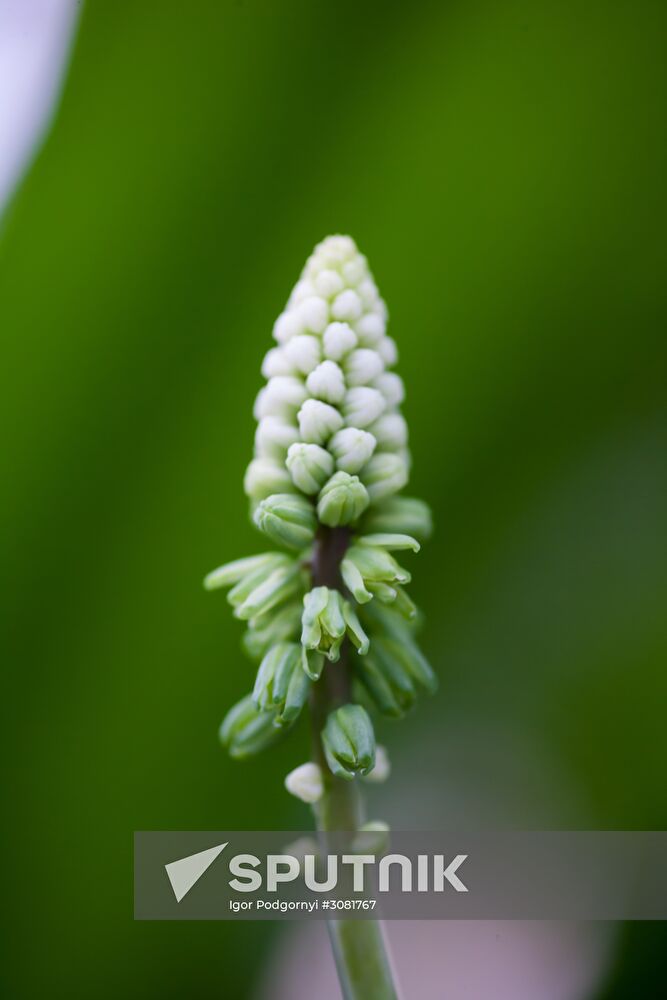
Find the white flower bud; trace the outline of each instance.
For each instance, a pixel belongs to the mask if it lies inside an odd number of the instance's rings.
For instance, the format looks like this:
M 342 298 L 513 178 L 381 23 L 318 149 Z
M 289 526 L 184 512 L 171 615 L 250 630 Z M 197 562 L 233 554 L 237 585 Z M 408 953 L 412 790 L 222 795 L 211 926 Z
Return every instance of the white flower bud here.
M 357 336 L 350 326 L 346 323 L 340 322 L 334 322 L 329 325 L 324 332 L 323 341 L 324 351 L 325 357 L 334 361 L 339 361 L 350 351 L 357 345 L 358 340 Z
M 368 275 L 368 266 L 366 258 L 362 255 L 358 254 L 342 266 L 342 273 L 344 280 L 348 286 L 356 286 Z
M 300 433 L 302 441 L 318 444 L 325 444 L 333 434 L 343 426 L 343 418 L 337 409 L 330 405 L 319 400 L 309 399 L 304 402 L 298 414 L 298 420 Z
M 337 296 L 333 302 L 331 311 L 335 320 L 356 320 L 361 316 L 362 310 L 362 305 L 357 293 L 350 289 L 346 289 Z
M 373 347 L 378 344 L 385 335 L 386 327 L 386 323 L 382 316 L 377 312 L 369 312 L 356 322 L 355 327 L 360 343 L 364 346 Z
M 255 440 L 256 454 L 261 457 L 272 457 L 283 459 L 290 445 L 299 440 L 299 432 L 296 426 L 280 417 L 268 416 L 261 419 L 256 429 Z
M 283 348 L 277 347 L 269 350 L 265 356 L 262 363 L 261 370 L 262 374 L 267 380 L 275 376 L 290 375 L 294 375 L 294 367 L 289 361 Z
M 383 372 L 384 368 L 383 362 L 377 351 L 366 348 L 360 348 L 350 353 L 344 362 L 344 369 L 347 383 L 350 387 L 355 386 L 366 385 Z
M 328 269 L 323 269 L 314 279 L 314 286 L 318 295 L 328 299 L 340 293 L 344 287 L 344 283 L 342 278 L 336 271 Z
M 297 309 L 298 315 L 303 329 L 316 333 L 322 333 L 329 322 L 329 307 L 327 302 L 323 299 L 317 296 L 311 296 L 300 303 Z
M 408 439 L 408 430 L 406 421 L 399 412 L 391 412 L 383 415 L 369 429 L 376 439 L 379 449 L 392 451 L 401 449 L 406 447 Z
M 387 750 L 384 746 L 378 744 L 376 748 L 375 765 L 372 771 L 363 780 L 374 783 L 380 783 L 384 782 L 389 778 L 391 771 L 391 765 Z
M 301 302 L 315 294 L 315 290 L 311 282 L 305 279 L 300 279 L 294 287 L 290 296 L 288 305 L 291 307 Z
M 334 465 L 333 457 L 324 449 L 316 444 L 304 443 L 294 443 L 288 450 L 286 464 L 292 481 L 297 488 L 309 495 L 317 493 L 325 482 L 333 473 Z
M 261 500 L 275 493 L 288 493 L 293 492 L 293 484 L 283 464 L 279 464 L 269 458 L 261 457 L 252 460 L 247 468 L 244 479 L 244 490 L 247 496 L 254 500 Z
M 351 474 L 357 472 L 368 462 L 376 447 L 376 439 L 372 434 L 355 427 L 349 427 L 336 432 L 329 443 L 329 449 L 336 460 L 336 465 L 338 469 Z
M 402 489 L 408 481 L 408 465 L 406 461 L 401 455 L 381 452 L 374 455 L 361 473 L 361 478 L 373 503 Z
M 360 283 L 357 289 L 357 293 L 360 297 L 365 310 L 372 310 L 376 305 L 379 299 L 379 292 L 372 277 L 368 276 Z
M 274 338 L 279 344 L 283 344 L 293 337 L 303 332 L 303 326 L 295 310 L 283 312 L 276 321 L 273 328 L 273 334 Z
M 392 372 L 384 372 L 375 379 L 373 384 L 383 395 L 389 407 L 399 406 L 403 402 L 405 395 L 404 385 L 400 376 Z
M 385 366 L 390 367 L 396 364 L 398 360 L 398 352 L 396 343 L 391 337 L 385 336 L 376 344 L 376 350 L 384 362 Z
M 384 412 L 386 405 L 384 397 L 378 389 L 362 386 L 351 388 L 346 394 L 343 404 L 343 414 L 348 426 L 366 428 L 376 420 Z
M 255 418 L 259 420 L 266 416 L 292 416 L 308 396 L 305 386 L 298 378 L 290 376 L 276 376 L 271 378 L 265 387 L 260 391 L 255 402 L 254 413 Z
M 321 357 L 321 348 L 319 339 L 311 335 L 302 334 L 294 337 L 282 348 L 286 358 L 302 375 L 307 375 L 319 364 Z
M 318 765 L 312 762 L 307 762 L 294 769 L 285 777 L 284 784 L 288 792 L 305 803 L 314 804 L 321 798 L 324 792 L 323 780 L 321 770 Z
M 309 375 L 306 381 L 306 388 L 311 395 L 328 403 L 337 404 L 343 401 L 346 391 L 346 385 L 342 370 L 334 361 L 326 360 L 317 366 Z

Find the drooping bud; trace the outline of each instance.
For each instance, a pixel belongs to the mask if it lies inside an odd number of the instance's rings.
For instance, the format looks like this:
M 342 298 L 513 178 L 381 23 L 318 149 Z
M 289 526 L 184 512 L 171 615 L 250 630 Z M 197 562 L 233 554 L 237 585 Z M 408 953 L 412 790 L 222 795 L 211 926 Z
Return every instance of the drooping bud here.
M 339 660 L 341 646 L 346 630 L 346 624 L 343 612 L 341 595 L 338 591 L 325 587 L 316 587 L 304 596 L 304 609 L 303 613 L 301 642 L 306 649 L 318 651 L 326 655 L 331 662 Z
M 394 558 L 384 549 L 355 544 L 348 549 L 341 565 L 341 571 L 344 581 L 359 603 L 366 603 L 370 598 L 367 594 L 375 594 L 381 599 L 392 601 L 396 595 L 396 586 L 410 581 L 410 574 L 398 564 Z
M 432 518 L 430 509 L 425 502 L 416 498 L 392 496 L 369 510 L 364 517 L 362 527 L 364 531 L 376 532 L 404 533 L 413 536 L 422 541 L 427 540 L 432 533 Z
M 281 735 L 281 728 L 275 725 L 273 713 L 259 711 L 253 703 L 252 695 L 249 694 L 231 708 L 222 723 L 219 732 L 220 740 L 234 759 L 243 759 L 253 755 L 272 745 Z
M 390 453 L 376 453 L 362 471 L 362 478 L 370 497 L 373 502 L 377 501 L 397 492 L 405 486 L 408 480 L 408 468 L 407 463 L 401 455 Z
M 376 447 L 376 440 L 373 434 L 358 428 L 347 427 L 334 434 L 329 444 L 329 449 L 336 460 L 336 465 L 338 469 L 347 473 L 356 473 L 365 466 L 371 457 Z
M 287 456 L 286 463 L 292 481 L 297 488 L 309 495 L 317 493 L 325 482 L 333 473 L 334 461 L 329 452 L 316 444 L 304 443 L 298 443 L 290 446 Z
M 324 792 L 324 784 L 321 770 L 318 765 L 312 762 L 306 762 L 288 773 L 284 781 L 287 791 L 305 803 L 314 804 L 321 798 Z
M 256 706 L 263 711 L 274 712 L 276 724 L 283 725 L 293 722 L 299 714 L 307 698 L 311 683 L 301 668 L 301 649 L 297 643 L 279 643 L 272 647 L 265 655 L 259 667 L 253 692 L 253 699 Z
M 361 705 L 347 704 L 330 713 L 321 735 L 322 743 L 328 765 L 333 774 L 346 780 L 351 780 L 357 775 L 367 775 L 375 766 L 375 739 L 372 724 L 367 712 Z
M 274 494 L 258 504 L 253 516 L 254 522 L 259 529 L 276 543 L 298 550 L 303 548 L 312 542 L 317 526 L 317 521 L 312 503 L 297 494 Z
M 366 489 L 357 476 L 351 476 L 346 472 L 340 471 L 333 475 L 321 490 L 318 498 L 317 511 L 319 520 L 324 524 L 330 527 L 351 524 L 364 512 L 369 503 L 369 497 Z
M 360 535 L 357 539 L 357 544 L 367 547 L 376 548 L 383 548 L 389 551 L 407 550 L 411 550 L 417 554 L 420 550 L 420 545 L 418 541 L 409 535 L 400 533 L 370 533 L 372 534 Z
M 287 562 L 289 558 L 280 553 L 268 552 L 257 555 L 236 560 L 225 564 L 210 572 L 204 579 L 204 586 L 208 591 L 236 584 L 249 575 L 259 570 L 268 571 Z
M 263 615 L 298 592 L 302 586 L 302 573 L 298 564 L 294 563 L 290 565 L 279 567 L 267 575 L 263 574 L 263 580 L 236 606 L 234 615 L 241 620 L 248 620 Z M 236 595 L 233 589 L 229 596 L 230 603 Z
M 248 628 L 242 639 L 243 648 L 249 657 L 254 660 L 260 660 L 273 644 L 298 637 L 301 626 L 302 599 L 290 601 L 278 609 L 274 610 L 271 614 L 257 617 L 248 621 Z

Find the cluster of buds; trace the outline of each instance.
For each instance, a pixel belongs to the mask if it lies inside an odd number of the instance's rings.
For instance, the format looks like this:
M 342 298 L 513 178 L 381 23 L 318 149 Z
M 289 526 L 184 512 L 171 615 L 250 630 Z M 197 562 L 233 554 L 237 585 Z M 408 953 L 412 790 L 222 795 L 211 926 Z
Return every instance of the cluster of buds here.
M 332 236 L 317 245 L 272 332 L 277 345 L 268 351 L 261 368 L 266 381 L 255 402 L 256 431 L 254 455 L 243 481 L 256 527 L 287 553 L 270 552 L 230 563 L 210 573 L 204 584 L 210 589 L 227 586 L 235 616 L 247 622 L 244 649 L 259 665 L 254 691 L 230 710 L 221 727 L 221 739 L 235 758 L 253 754 L 271 743 L 295 722 L 314 687 L 347 649 L 353 682 L 351 702 L 332 708 L 321 733 L 323 756 L 332 774 L 350 781 L 357 776 L 379 779 L 389 773 L 386 753 L 377 751 L 370 711 L 400 717 L 413 703 L 420 690 L 433 691 L 436 678 L 414 640 L 418 611 L 404 589 L 411 576 L 392 553 L 418 550 L 431 531 L 430 511 L 422 501 L 397 495 L 407 483 L 410 465 L 407 425 L 399 409 L 405 395 L 401 378 L 392 370 L 397 361 L 396 344 L 386 333 L 387 312 L 364 258 L 348 236 Z M 314 763 L 291 771 L 286 782 L 288 789 L 311 803 L 322 793 L 325 778 Z M 315 572 L 317 549 L 333 530 L 343 542 L 334 585 L 325 585 Z

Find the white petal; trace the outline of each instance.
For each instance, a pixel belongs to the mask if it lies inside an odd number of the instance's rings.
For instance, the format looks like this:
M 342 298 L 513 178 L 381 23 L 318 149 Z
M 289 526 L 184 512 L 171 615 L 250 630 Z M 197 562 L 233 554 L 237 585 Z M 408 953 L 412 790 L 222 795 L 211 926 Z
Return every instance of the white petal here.
M 355 387 L 348 390 L 343 405 L 343 412 L 348 426 L 366 428 L 376 420 L 384 412 L 386 405 L 384 397 L 377 389 L 368 387 Z
M 334 318 L 338 320 L 355 320 L 360 317 L 362 310 L 361 302 L 358 295 L 352 289 L 346 289 L 337 296 L 333 302 L 331 311 Z
M 338 430 L 343 426 L 343 419 L 339 411 L 332 406 L 319 400 L 307 399 L 299 411 L 298 420 L 301 439 L 306 442 L 318 444 L 324 444 Z
M 325 357 L 334 361 L 340 361 L 346 353 L 353 349 L 358 344 L 357 336 L 350 326 L 346 323 L 342 322 L 333 322 L 325 329 L 323 339 L 324 351 Z
M 354 386 L 367 385 L 383 371 L 384 367 L 383 361 L 375 350 L 364 348 L 353 350 L 345 360 L 344 365 L 344 370 L 348 386 Z
M 321 348 L 319 339 L 311 335 L 302 334 L 291 339 L 283 349 L 286 357 L 298 371 L 305 375 L 312 371 L 318 364 L 321 358 Z
M 343 372 L 335 362 L 328 360 L 318 365 L 310 374 L 306 381 L 306 387 L 310 395 L 329 403 L 336 404 L 342 402 L 346 391 L 346 386 Z

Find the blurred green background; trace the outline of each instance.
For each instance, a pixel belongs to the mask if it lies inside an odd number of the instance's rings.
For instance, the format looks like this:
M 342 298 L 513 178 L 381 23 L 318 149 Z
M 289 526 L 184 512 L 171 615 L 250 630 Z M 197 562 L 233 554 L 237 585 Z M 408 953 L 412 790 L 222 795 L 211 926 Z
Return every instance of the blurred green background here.
M 2 975 L 7 996 L 251 998 L 284 929 L 278 924 L 135 924 L 132 919 L 132 830 L 298 828 L 309 824 L 307 811 L 282 791 L 283 774 L 307 755 L 305 729 L 257 762 L 234 765 L 218 747 L 216 730 L 226 707 L 249 688 L 252 670 L 239 651 L 240 630 L 220 595 L 204 595 L 200 579 L 213 565 L 263 546 L 249 524 L 241 483 L 254 432 L 251 409 L 272 324 L 314 243 L 330 232 L 350 232 L 367 255 L 391 312 L 390 331 L 399 343 L 414 457 L 412 492 L 433 504 L 438 532 L 414 563 L 414 595 L 427 614 L 424 644 L 441 677 L 441 692 L 405 724 L 381 728 L 395 764 L 391 786 L 371 806 L 396 825 L 447 827 L 484 821 L 523 827 L 665 829 L 666 696 L 664 396 L 667 8 L 659 2 L 356 3 L 134 1 L 86 6 L 53 131 L 5 216 L 0 247 L 0 328 L 3 334 L 3 562 L 6 572 L 5 759 L 11 806 L 5 824 L 3 891 L 12 926 Z M 666 938 L 661 925 L 637 925 L 621 933 L 594 995 L 607 1000 L 659 995 Z

